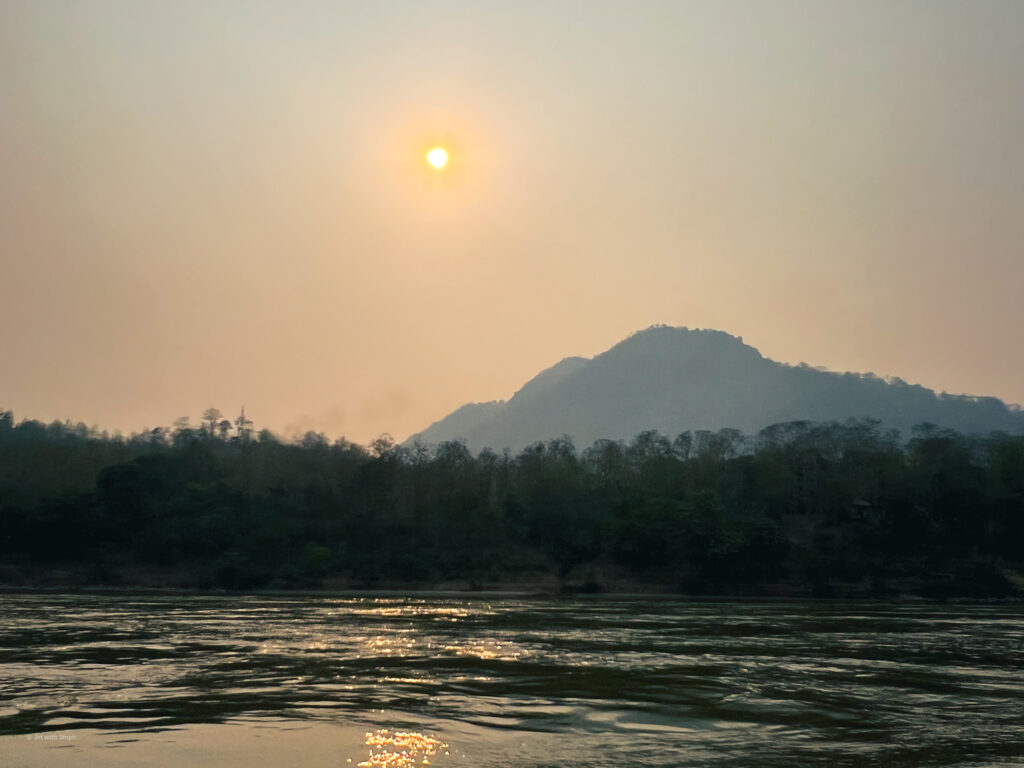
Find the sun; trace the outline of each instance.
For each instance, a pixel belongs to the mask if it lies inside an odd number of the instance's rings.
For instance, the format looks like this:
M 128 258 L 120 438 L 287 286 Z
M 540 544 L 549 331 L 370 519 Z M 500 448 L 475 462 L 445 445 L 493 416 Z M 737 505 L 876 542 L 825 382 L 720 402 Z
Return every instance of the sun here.
M 427 152 L 426 157 L 428 163 L 436 169 L 440 170 L 440 169 L 444 168 L 448 161 L 448 153 L 443 147 L 435 147 Z

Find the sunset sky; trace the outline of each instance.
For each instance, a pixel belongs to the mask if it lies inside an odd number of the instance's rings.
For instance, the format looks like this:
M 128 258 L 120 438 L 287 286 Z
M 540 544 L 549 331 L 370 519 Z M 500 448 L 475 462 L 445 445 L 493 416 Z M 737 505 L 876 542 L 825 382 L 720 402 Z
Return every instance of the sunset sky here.
M 597 354 L 634 331 L 658 323 L 728 330 L 775 360 L 902 377 L 937 390 L 1024 399 L 1024 1 L 736 2 L 196 2 L 0 0 L 0 405 L 20 418 L 69 419 L 131 432 L 215 407 L 286 435 L 313 429 L 363 442 L 387 430 L 400 440 L 466 402 L 508 398 L 527 379 L 566 356 Z M 446 148 L 449 162 L 438 171 L 425 160 L 432 147 Z

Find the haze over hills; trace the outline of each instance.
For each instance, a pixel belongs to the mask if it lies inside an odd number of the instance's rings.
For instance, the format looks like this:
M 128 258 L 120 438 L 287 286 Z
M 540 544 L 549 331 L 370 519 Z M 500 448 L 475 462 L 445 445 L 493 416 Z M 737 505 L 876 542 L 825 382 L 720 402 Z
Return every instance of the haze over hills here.
M 510 400 L 467 404 L 407 440 L 433 444 L 450 440 L 464 440 L 473 452 L 486 448 L 518 450 L 534 442 L 569 435 L 580 448 L 600 439 L 630 439 L 642 431 L 653 429 L 671 437 L 687 430 L 735 428 L 751 435 L 772 424 L 790 421 L 844 421 L 850 418 L 873 418 L 909 437 L 913 425 L 925 422 L 967 433 L 1007 432 L 1024 434 L 1024 413 L 995 398 L 947 395 L 897 379 L 885 380 L 871 374 L 829 372 L 804 365 L 791 366 L 770 360 L 738 338 L 721 331 L 656 326 L 635 334 L 594 358 L 569 357 L 531 379 Z

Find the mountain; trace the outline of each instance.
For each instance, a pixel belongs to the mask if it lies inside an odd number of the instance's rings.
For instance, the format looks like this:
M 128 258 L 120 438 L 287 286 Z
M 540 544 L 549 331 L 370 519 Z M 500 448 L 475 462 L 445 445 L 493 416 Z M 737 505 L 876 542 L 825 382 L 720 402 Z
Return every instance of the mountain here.
M 671 438 L 683 431 L 732 427 L 751 435 L 772 424 L 790 421 L 844 421 L 849 418 L 873 418 L 909 437 L 912 426 L 925 422 L 967 433 L 998 431 L 1024 434 L 1024 414 L 995 398 L 945 395 L 898 379 L 884 380 L 871 374 L 829 372 L 804 365 L 790 366 L 769 360 L 738 338 L 721 331 L 656 326 L 633 335 L 593 359 L 570 357 L 535 376 L 507 401 L 466 405 L 407 440 L 433 444 L 462 438 L 473 452 L 485 448 L 518 450 L 534 442 L 568 435 L 582 448 L 601 438 L 629 440 L 643 430 L 655 429 Z

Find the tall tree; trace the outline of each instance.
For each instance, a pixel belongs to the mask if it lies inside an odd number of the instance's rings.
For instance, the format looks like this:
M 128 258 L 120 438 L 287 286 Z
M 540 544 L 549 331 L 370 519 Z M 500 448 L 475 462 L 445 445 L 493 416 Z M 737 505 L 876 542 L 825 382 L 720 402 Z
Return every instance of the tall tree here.
M 217 425 L 223 416 L 219 409 L 212 407 L 207 409 L 206 409 L 202 415 L 202 420 L 207 426 L 207 430 L 210 437 L 215 437 Z
M 235 423 L 238 438 L 242 441 L 247 441 L 251 433 L 253 425 L 253 421 L 246 418 L 244 406 L 243 405 L 240 415 L 236 418 Z

